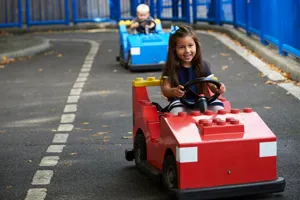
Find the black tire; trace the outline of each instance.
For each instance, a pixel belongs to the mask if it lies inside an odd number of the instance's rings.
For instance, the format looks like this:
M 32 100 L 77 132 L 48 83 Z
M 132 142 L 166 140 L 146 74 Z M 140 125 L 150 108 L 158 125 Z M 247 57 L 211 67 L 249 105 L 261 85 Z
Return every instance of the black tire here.
M 122 46 L 120 46 L 119 58 L 121 66 L 123 66 L 126 70 L 127 68 L 127 64 L 124 59 L 124 55 L 123 57 L 124 53 L 123 54 L 124 50 L 123 50 Z
M 146 161 L 147 157 L 146 147 L 146 143 L 145 138 L 143 134 L 137 134 L 134 141 L 134 156 L 135 164 L 138 169 L 141 169 L 143 161 Z
M 174 155 L 167 155 L 163 163 L 162 176 L 162 183 L 165 189 L 169 190 L 170 189 L 177 189 L 178 187 L 178 176 L 176 162 Z
M 132 68 L 131 69 L 132 61 L 132 57 L 130 52 L 128 52 L 128 58 L 126 66 L 126 69 L 129 69 L 131 72 Z

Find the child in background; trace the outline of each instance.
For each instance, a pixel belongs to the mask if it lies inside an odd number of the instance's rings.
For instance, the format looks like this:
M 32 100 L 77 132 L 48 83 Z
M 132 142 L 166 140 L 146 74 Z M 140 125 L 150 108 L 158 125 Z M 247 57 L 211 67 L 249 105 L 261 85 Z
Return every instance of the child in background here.
M 190 112 L 191 110 L 181 103 L 179 99 L 185 95 L 185 99 L 189 97 L 183 90 L 183 85 L 189 81 L 202 77 L 206 77 L 213 78 L 214 76 L 211 72 L 209 67 L 207 63 L 202 60 L 202 55 L 201 50 L 200 43 L 194 31 L 188 26 L 176 26 L 170 33 L 168 52 L 167 60 L 162 73 L 162 82 L 161 87 L 162 93 L 170 102 L 168 110 L 176 116 L 179 112 Z M 199 85 L 199 87 L 194 87 L 192 90 L 199 94 L 203 94 L 206 96 L 210 96 L 207 87 L 214 93 L 218 93 L 223 94 L 226 90 L 224 84 L 222 84 L 219 90 L 214 84 L 208 83 Z M 208 109 L 211 110 L 216 111 L 220 109 L 224 109 L 224 104 L 218 99 L 208 104 Z
M 155 29 L 155 25 L 154 20 L 150 15 L 150 10 L 148 5 L 144 4 L 139 4 L 141 5 L 137 6 L 136 13 L 137 17 L 134 19 L 133 20 L 131 25 L 130 28 L 133 29 L 137 30 L 140 34 L 141 33 L 145 32 L 145 29 L 149 29 L 149 31 L 153 31 Z

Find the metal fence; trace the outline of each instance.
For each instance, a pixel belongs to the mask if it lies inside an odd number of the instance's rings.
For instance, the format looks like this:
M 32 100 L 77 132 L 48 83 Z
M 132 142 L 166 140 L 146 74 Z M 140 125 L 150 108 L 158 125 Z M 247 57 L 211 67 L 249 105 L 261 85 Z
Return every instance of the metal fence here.
M 22 0 L 0 0 L 0 28 L 5 27 L 22 27 L 23 24 L 22 19 Z
M 50 0 L 52 1 L 44 0 L 26 0 L 26 14 L 27 24 L 28 26 L 37 25 L 58 24 L 66 24 L 68 25 L 70 21 L 69 16 L 69 11 L 68 0 Z
M 136 6 L 141 3 L 147 3 L 150 7 L 151 15 L 164 21 L 183 21 L 188 23 L 207 22 L 218 25 L 227 24 L 231 24 L 235 27 L 245 29 L 247 35 L 254 34 L 261 38 L 261 43 L 265 45 L 270 43 L 277 46 L 280 54 L 285 55 L 289 53 L 294 55 L 300 58 L 300 41 L 298 38 L 300 34 L 300 0 L 197 0 L 0 0 L 0 28 L 9 27 L 18 27 L 40 25 L 63 24 L 68 25 L 72 22 L 75 24 L 89 22 L 97 23 L 104 22 L 115 22 L 124 19 L 132 19 L 136 13 Z

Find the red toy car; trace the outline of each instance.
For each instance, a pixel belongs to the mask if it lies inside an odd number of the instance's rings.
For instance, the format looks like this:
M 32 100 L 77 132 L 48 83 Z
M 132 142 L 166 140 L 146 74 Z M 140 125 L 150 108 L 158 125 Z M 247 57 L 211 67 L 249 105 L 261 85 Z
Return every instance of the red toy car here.
M 214 98 L 220 99 L 225 104 L 225 110 L 220 110 L 216 113 L 208 110 L 203 112 L 195 111 L 189 114 L 183 112 L 175 116 L 170 113 L 164 112 L 158 104 L 150 101 L 147 90 L 147 86 L 160 86 L 160 80 L 150 77 L 145 80 L 137 77 L 132 83 L 133 119 L 133 149 L 124 151 L 127 161 L 135 161 L 137 168 L 160 177 L 163 184 L 177 199 L 208 199 L 233 197 L 256 194 L 277 193 L 285 190 L 285 179 L 277 176 L 276 160 L 277 156 L 277 138 L 255 111 L 250 108 L 238 109 L 232 109 L 230 103 L 224 98 L 217 95 L 206 99 L 210 101 Z M 215 84 L 219 87 L 219 82 L 206 78 L 200 78 L 186 84 L 185 90 L 194 84 L 209 82 Z M 195 95 L 195 100 L 200 97 Z

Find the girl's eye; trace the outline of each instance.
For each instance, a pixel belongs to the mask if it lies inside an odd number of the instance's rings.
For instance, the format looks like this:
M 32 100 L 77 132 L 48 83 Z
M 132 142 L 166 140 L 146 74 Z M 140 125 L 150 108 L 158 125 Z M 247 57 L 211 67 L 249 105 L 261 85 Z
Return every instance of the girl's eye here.
M 193 44 L 190 44 L 189 47 L 193 47 Z

